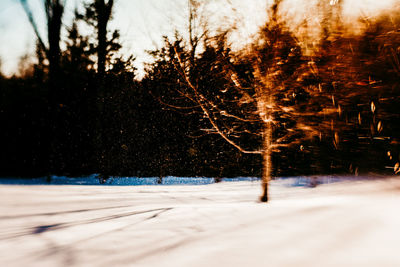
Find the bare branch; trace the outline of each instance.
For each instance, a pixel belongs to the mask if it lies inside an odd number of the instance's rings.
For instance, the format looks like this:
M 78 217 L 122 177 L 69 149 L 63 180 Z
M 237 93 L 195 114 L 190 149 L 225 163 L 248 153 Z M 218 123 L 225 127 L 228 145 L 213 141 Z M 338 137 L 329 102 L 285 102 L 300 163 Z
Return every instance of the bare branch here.
M 33 14 L 27 2 L 27 0 L 20 0 L 20 2 L 26 14 L 31 25 L 38 40 L 39 44 L 41 48 L 46 54 L 47 57 L 48 55 L 48 49 L 44 43 L 38 30 L 37 24 L 36 23 L 33 17 Z
M 153 97 L 157 99 L 157 101 L 163 105 L 164 105 L 168 107 L 179 110 L 187 110 L 196 108 L 200 107 L 198 105 L 186 107 L 178 106 L 170 104 L 169 104 L 165 102 L 159 97 L 155 96 L 151 91 L 150 93 Z
M 219 127 L 212 117 L 209 111 L 204 105 L 201 101 L 205 99 L 204 98 L 201 94 L 200 95 L 197 89 L 192 83 L 183 70 L 182 72 L 184 74 L 183 77 L 187 84 L 193 91 L 195 97 L 194 99 L 198 104 L 209 121 L 213 127 L 222 138 L 230 144 L 241 152 L 247 154 L 261 154 L 264 152 L 259 150 L 255 151 L 251 151 L 244 149 L 235 142 L 228 137 Z M 176 47 L 174 47 L 175 52 L 177 56 L 181 69 L 185 67 L 184 66 Z

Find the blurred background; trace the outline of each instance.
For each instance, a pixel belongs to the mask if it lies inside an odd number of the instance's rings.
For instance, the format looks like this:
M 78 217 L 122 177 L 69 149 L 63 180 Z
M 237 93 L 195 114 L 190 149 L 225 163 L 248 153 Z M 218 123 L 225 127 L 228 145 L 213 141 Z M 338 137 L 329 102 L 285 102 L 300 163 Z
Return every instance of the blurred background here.
M 1 176 L 30 177 L 52 175 L 78 176 L 99 173 L 106 179 L 111 176 L 196 176 L 219 177 L 254 176 L 285 176 L 327 174 L 399 174 L 400 124 L 400 62 L 399 1 L 322 0 L 318 1 L 254 1 L 250 4 L 231 0 L 206 1 L 196 0 L 154 1 L 5 0 L 0 3 L 0 56 Z

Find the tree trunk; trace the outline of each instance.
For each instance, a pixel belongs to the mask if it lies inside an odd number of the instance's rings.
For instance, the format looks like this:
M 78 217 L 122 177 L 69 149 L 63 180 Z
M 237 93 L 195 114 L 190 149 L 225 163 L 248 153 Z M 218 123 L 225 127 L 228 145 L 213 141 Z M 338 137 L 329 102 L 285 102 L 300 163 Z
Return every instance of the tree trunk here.
M 110 0 L 106 3 L 105 0 L 96 0 L 95 4 L 95 8 L 97 13 L 97 23 L 98 45 L 97 49 L 98 63 L 97 61 L 98 67 L 98 74 L 100 79 L 102 79 L 105 73 L 106 66 L 107 48 L 107 26 L 110 19 L 114 1 Z
M 100 172 L 106 176 L 110 169 L 109 156 L 105 154 L 109 151 L 108 146 L 110 143 L 108 139 L 108 135 L 106 123 L 107 119 L 109 118 L 106 110 L 108 105 L 107 101 L 108 97 L 105 86 L 107 53 L 107 26 L 110 19 L 114 1 L 110 0 L 106 3 L 105 0 L 95 0 L 95 8 L 97 15 L 97 37 L 98 41 L 97 54 L 97 66 L 98 86 L 96 95 L 98 103 L 97 127 L 100 129 L 98 138 L 95 145 L 98 147 L 99 163 Z
M 262 158 L 263 156 L 262 162 L 263 166 L 262 175 L 262 194 L 260 198 L 261 203 L 262 202 L 268 202 L 269 198 L 268 191 L 269 182 L 271 178 L 272 168 L 272 159 L 271 155 L 272 151 L 271 147 L 272 141 L 272 122 L 268 121 L 265 125 L 263 136 L 263 149 Z
M 105 77 L 106 55 L 106 45 L 107 25 L 108 21 L 106 18 L 106 9 L 104 1 L 96 1 L 96 7 L 98 15 L 97 28 L 98 33 L 97 62 L 97 78 L 98 76 L 97 85 L 97 103 L 98 107 L 97 120 L 99 131 L 98 145 L 99 161 L 100 173 L 106 175 L 109 170 L 107 162 L 108 156 L 106 154 L 107 150 L 106 148 L 107 142 L 106 138 L 107 132 L 105 121 L 107 119 L 106 112 L 106 100 L 107 98 L 105 90 Z
M 97 52 L 98 56 L 98 63 L 97 61 L 98 67 L 98 73 L 99 79 L 104 79 L 106 60 L 106 45 L 107 39 L 106 41 L 107 27 L 107 21 L 104 19 L 99 19 L 98 24 L 98 48 Z M 103 12 L 105 11 L 100 11 Z
M 45 50 L 47 58 L 49 62 L 48 97 L 49 104 L 48 108 L 49 116 L 49 130 L 50 134 L 49 143 L 49 173 L 59 173 L 64 171 L 66 160 L 63 151 L 65 148 L 64 146 L 67 142 L 66 132 L 65 125 L 66 116 L 65 111 L 62 107 L 66 100 L 65 92 L 61 80 L 60 62 L 61 54 L 60 44 L 61 36 L 62 17 L 64 12 L 64 5 L 59 1 L 55 1 L 45 0 L 45 6 L 47 21 L 47 26 L 48 48 Z

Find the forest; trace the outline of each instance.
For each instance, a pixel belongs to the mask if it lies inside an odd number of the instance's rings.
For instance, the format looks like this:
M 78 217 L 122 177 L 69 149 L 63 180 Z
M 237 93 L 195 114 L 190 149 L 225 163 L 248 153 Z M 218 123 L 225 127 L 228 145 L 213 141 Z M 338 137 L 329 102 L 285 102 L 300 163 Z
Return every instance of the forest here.
M 354 30 L 342 15 L 342 1 L 322 1 L 317 7 L 321 14 L 318 28 L 305 20 L 294 27 L 289 23 L 282 6 L 284 1 L 276 0 L 267 9 L 268 18 L 252 40 L 239 49 L 232 47 L 231 36 L 234 26 L 211 31 L 196 11 L 208 1 L 188 0 L 189 12 L 186 32 L 176 31 L 174 37 L 164 37 L 164 46 L 147 53 L 154 59 L 146 65 L 143 77 L 139 77 L 135 64 L 135 55 L 123 55 L 119 29 L 109 27 L 113 17 L 114 0 L 83 1 L 80 9 L 75 11 L 73 24 L 67 27 L 62 23 L 66 3 L 62 0 L 43 0 L 43 7 L 46 15 L 47 31 L 45 37 L 39 33 L 37 24 L 27 0 L 20 0 L 23 9 L 37 37 L 35 61 L 24 64 L 19 73 L 12 76 L 0 75 L 0 114 L 1 120 L 0 143 L 2 154 L 0 176 L 27 177 L 54 175 L 78 176 L 96 173 L 107 179 L 112 176 L 179 176 L 232 177 L 243 176 L 262 177 L 265 184 L 273 177 L 326 174 L 400 174 L 400 6 L 371 17 L 357 18 L 358 29 Z M 68 32 L 65 38 L 61 33 L 62 28 Z

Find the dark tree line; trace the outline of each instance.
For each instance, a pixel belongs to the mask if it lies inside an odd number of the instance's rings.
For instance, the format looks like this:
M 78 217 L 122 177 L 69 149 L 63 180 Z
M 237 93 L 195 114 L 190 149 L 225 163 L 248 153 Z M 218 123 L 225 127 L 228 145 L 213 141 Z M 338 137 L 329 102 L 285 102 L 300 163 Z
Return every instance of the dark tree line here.
M 8 78 L 0 76 L 2 130 L 0 138 L 2 153 L 0 176 L 29 176 L 59 174 L 72 176 L 99 173 L 105 179 L 110 176 L 209 176 L 216 177 L 241 176 L 262 176 L 266 189 L 269 178 L 277 176 L 342 173 L 399 173 L 400 123 L 399 95 L 400 57 L 399 18 L 396 14 L 387 14 L 364 21 L 364 30 L 357 34 L 345 32 L 340 20 L 331 16 L 340 11 L 340 0 L 335 11 L 326 12 L 319 42 L 312 54 L 306 54 L 296 35 L 279 13 L 280 1 L 276 1 L 270 11 L 270 18 L 260 30 L 256 40 L 244 50 L 233 52 L 228 40 L 229 30 L 213 34 L 207 28 L 199 32 L 192 28 L 197 17 L 192 7 L 189 19 L 189 40 L 185 42 L 184 34 L 176 33 L 174 38 L 165 38 L 164 46 L 150 53 L 155 61 L 147 65 L 143 79 L 137 79 L 133 56 L 118 53 L 122 47 L 118 30 L 108 28 L 108 23 L 112 18 L 114 1 L 95 0 L 86 2 L 82 11 L 76 11 L 74 20 L 65 39 L 60 38 L 65 1 L 44 1 L 47 24 L 47 38 L 41 37 L 27 1 L 20 0 L 37 37 L 36 61 L 21 75 Z M 80 30 L 82 25 L 92 28 L 92 34 L 86 35 Z M 188 1 L 194 8 L 198 1 Z

